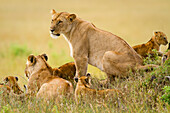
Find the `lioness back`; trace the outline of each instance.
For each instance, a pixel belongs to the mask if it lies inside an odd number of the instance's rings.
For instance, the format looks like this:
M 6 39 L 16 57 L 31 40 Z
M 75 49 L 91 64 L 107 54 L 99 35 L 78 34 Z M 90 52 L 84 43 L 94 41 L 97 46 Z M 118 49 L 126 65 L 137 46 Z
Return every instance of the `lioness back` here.
M 158 51 L 160 50 L 160 45 L 166 45 L 168 43 L 167 38 L 167 37 L 163 32 L 157 31 L 155 32 L 154 32 L 153 36 L 147 43 L 139 45 L 133 46 L 133 49 L 139 54 L 143 57 L 147 57 L 147 54 L 149 54 L 153 53 L 152 50 L 155 49 Z M 160 53 L 158 54 L 162 56 L 162 53 Z
M 46 100 L 55 99 L 57 99 L 54 101 L 60 101 L 62 95 L 63 98 L 63 96 L 70 97 L 73 93 L 73 87 L 71 83 L 70 82 L 58 77 L 56 77 L 52 79 L 43 84 L 37 94 L 37 97 L 40 98 L 46 98 Z

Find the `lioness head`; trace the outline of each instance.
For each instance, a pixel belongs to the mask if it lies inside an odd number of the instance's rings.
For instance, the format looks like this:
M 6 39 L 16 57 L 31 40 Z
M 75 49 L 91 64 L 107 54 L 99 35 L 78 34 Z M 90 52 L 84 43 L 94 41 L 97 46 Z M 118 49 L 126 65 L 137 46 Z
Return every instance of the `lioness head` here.
M 37 72 L 42 69 L 48 69 L 46 68 L 51 67 L 47 64 L 46 60 L 47 62 L 48 58 L 46 54 L 42 54 L 42 55 L 35 56 L 33 55 L 29 55 L 27 61 L 26 65 L 25 72 L 26 77 L 30 78 L 30 75 Z
M 167 45 L 168 43 L 167 37 L 163 32 L 157 31 L 155 33 L 154 31 L 154 36 L 156 40 L 156 41 L 159 45 L 164 44 L 162 45 Z
M 14 93 L 19 94 L 23 93 L 23 92 L 19 86 L 17 82 L 18 81 L 18 77 L 10 76 L 9 76 L 5 78 L 4 81 L 5 85 L 9 86 L 14 92 Z
M 52 18 L 50 30 L 50 33 L 52 38 L 57 38 L 57 37 L 61 35 L 59 34 L 64 34 L 70 31 L 72 27 L 72 25 L 75 19 L 76 19 L 76 15 L 74 14 L 70 14 L 66 12 L 57 13 L 54 9 L 51 10 Z

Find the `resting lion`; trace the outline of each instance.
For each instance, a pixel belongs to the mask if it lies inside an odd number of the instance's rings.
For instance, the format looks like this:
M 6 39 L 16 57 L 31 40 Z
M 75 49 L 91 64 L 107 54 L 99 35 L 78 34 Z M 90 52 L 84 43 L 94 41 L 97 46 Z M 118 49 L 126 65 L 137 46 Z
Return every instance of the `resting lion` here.
M 24 93 L 19 86 L 17 82 L 18 81 L 18 77 L 10 76 L 6 77 L 3 81 L 3 83 L 0 83 L 0 90 L 3 90 L 3 94 L 8 94 L 12 91 L 14 93 L 19 95 L 20 94 Z
M 129 69 L 135 70 L 136 68 L 140 69 L 144 69 L 148 67 L 149 66 L 143 66 L 143 61 L 142 59 L 136 52 L 132 47 L 130 47 L 128 43 L 121 38 L 109 32 L 100 29 L 96 27 L 91 23 L 80 18 L 78 18 L 75 14 L 71 14 L 66 12 L 55 13 L 57 11 L 53 10 L 51 11 L 52 15 L 52 18 L 50 30 L 51 34 L 52 37 L 55 38 L 63 34 L 65 38 L 68 42 L 71 50 L 71 55 L 74 59 L 76 66 L 76 77 L 82 76 L 86 75 L 88 63 L 96 67 L 105 72 L 108 76 L 109 80 L 113 80 L 112 76 L 126 77 Z
M 90 88 L 89 83 L 89 76 L 82 76 L 79 78 L 75 78 L 75 80 L 77 83 L 75 91 L 75 98 L 77 103 L 80 103 L 80 101 L 87 101 L 88 99 L 90 100 L 94 100 L 98 99 L 96 100 L 101 101 L 105 100 L 106 101 L 110 100 L 114 101 L 118 99 L 115 99 L 122 96 L 122 95 L 121 91 L 120 91 L 116 89 L 110 89 L 98 90 Z
M 32 55 L 28 56 L 28 59 L 26 64 L 25 73 L 28 78 L 29 78 L 27 88 L 27 94 L 31 95 L 32 96 L 36 95 L 38 99 L 39 98 L 44 98 L 45 100 L 49 100 L 53 99 L 57 101 L 56 102 L 60 101 L 60 99 L 64 96 L 71 96 L 69 95 L 73 94 L 73 88 L 72 84 L 68 81 L 64 79 L 54 76 L 53 75 L 53 70 L 46 61 L 47 61 L 48 58 L 46 54 L 43 54 L 41 55 L 36 56 Z
M 133 49 L 139 54 L 143 57 L 147 57 L 147 54 L 151 54 L 154 52 L 151 50 L 156 49 L 158 52 L 158 55 L 161 56 L 163 55 L 162 52 L 159 51 L 160 50 L 160 46 L 162 45 L 166 45 L 168 44 L 167 37 L 163 32 L 157 31 L 153 33 L 153 37 L 146 43 L 144 44 L 133 46 Z

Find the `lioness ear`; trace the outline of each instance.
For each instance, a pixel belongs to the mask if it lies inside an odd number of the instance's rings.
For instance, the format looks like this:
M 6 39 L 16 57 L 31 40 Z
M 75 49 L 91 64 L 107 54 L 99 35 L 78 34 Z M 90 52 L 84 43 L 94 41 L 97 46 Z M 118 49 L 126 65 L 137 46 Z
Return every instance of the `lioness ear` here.
M 74 14 L 70 14 L 68 17 L 68 18 L 72 23 L 76 17 L 76 15 Z
M 36 59 L 34 55 L 30 55 L 29 57 L 28 55 L 28 61 L 29 61 L 33 64 L 37 63 L 36 62 Z
M 48 56 L 45 54 L 40 55 L 45 58 L 46 62 L 48 60 Z
M 18 77 L 15 77 L 16 81 L 18 81 Z
M 53 9 L 51 11 L 52 16 L 53 15 L 57 12 Z

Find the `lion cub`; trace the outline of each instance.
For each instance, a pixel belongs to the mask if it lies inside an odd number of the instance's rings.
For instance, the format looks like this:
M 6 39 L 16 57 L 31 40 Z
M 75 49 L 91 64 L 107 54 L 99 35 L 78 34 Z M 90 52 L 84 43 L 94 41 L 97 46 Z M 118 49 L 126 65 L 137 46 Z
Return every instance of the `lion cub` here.
M 75 80 L 77 83 L 77 85 L 75 91 L 75 98 L 77 103 L 80 103 L 78 102 L 82 100 L 84 101 L 89 99 L 90 100 L 96 100 L 94 101 L 98 100 L 100 101 L 107 100 L 111 100 L 113 101 L 118 99 L 120 95 L 121 97 L 122 95 L 122 94 L 119 90 L 115 89 L 110 89 L 98 90 L 90 88 L 89 81 L 89 76 L 83 76 L 79 78 L 75 78 Z
M 48 58 L 46 54 L 44 54 L 36 56 L 32 55 L 28 56 L 27 62 L 26 64 L 25 73 L 28 78 L 29 78 L 27 88 L 27 94 L 33 96 L 37 95 L 37 98 L 42 98 L 46 100 L 55 100 L 56 102 L 60 101 L 63 96 L 71 96 L 69 95 L 73 94 L 73 88 L 72 83 L 62 78 L 55 76 L 53 76 L 53 70 L 51 66 L 49 66 L 48 62 L 47 64 L 47 60 Z
M 56 76 L 57 76 L 64 79 L 71 81 L 72 85 L 74 82 L 74 77 L 76 73 L 76 69 L 75 64 L 74 62 L 69 62 L 71 63 L 67 63 L 63 65 L 58 68 L 53 68 L 53 75 Z
M 18 81 L 18 77 L 10 76 L 6 77 L 3 81 L 5 83 L 1 83 L 0 86 L 0 90 L 3 90 L 5 95 L 5 93 L 9 94 L 12 90 L 12 92 L 19 95 L 20 94 L 24 93 L 19 86 L 17 82 Z
M 167 37 L 164 33 L 160 31 L 157 31 L 153 33 L 153 36 L 147 43 L 139 45 L 133 46 L 133 49 L 139 54 L 143 57 L 145 57 L 143 58 L 147 57 L 147 54 L 151 54 L 153 53 L 152 50 L 155 49 L 158 51 L 158 55 L 161 56 L 163 55 L 162 52 L 159 52 L 160 48 L 160 45 L 166 45 L 168 44 Z

